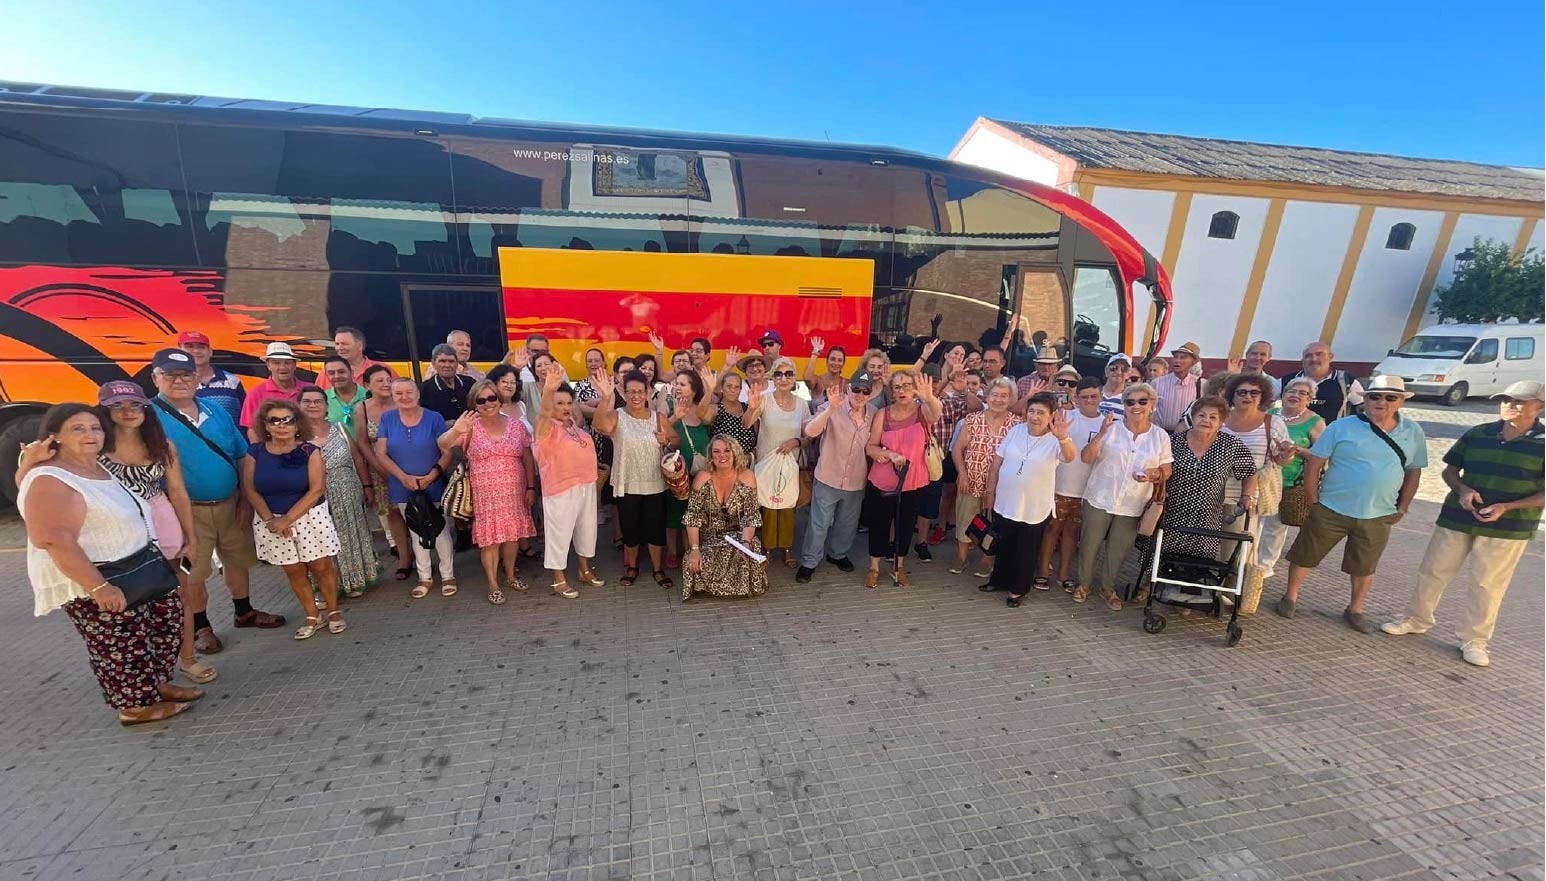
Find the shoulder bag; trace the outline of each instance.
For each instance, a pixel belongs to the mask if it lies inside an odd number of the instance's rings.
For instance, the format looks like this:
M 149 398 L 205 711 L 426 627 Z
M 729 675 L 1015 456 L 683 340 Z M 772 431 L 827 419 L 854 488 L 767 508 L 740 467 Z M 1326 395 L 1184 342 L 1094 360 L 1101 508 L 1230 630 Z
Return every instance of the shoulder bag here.
M 94 564 L 105 580 L 120 590 L 126 600 L 126 609 L 133 609 L 155 601 L 176 590 L 179 585 L 176 575 L 151 534 L 148 522 L 138 499 L 115 478 L 114 483 L 132 499 L 145 527 L 148 541 L 146 545 L 137 551 L 118 560 Z
M 1358 413 L 1357 418 L 1363 422 L 1383 441 L 1389 446 L 1396 456 L 1403 470 L 1407 469 L 1407 458 L 1404 452 L 1396 442 L 1384 431 L 1376 425 L 1364 413 Z
M 1257 512 L 1259 516 L 1269 516 L 1277 514 L 1281 508 L 1283 493 L 1282 468 L 1273 460 L 1274 448 L 1273 436 L 1271 430 L 1274 417 L 1269 414 L 1264 425 L 1267 447 L 1264 463 L 1257 476 L 1258 499 L 1257 504 Z

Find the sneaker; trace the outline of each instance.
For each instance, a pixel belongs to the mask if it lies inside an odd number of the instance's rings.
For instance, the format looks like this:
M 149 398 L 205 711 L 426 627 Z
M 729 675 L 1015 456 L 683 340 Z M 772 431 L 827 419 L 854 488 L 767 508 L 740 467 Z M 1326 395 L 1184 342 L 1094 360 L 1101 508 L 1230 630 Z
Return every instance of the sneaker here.
M 1411 618 L 1405 618 L 1399 621 L 1389 622 L 1380 625 L 1380 630 L 1387 634 L 1394 635 L 1422 634 L 1427 632 L 1429 628 L 1421 625 Z
M 921 542 L 916 544 L 914 549 L 918 558 L 924 562 L 933 562 L 932 552 L 927 544 Z
M 805 584 L 811 581 L 814 571 L 812 568 L 802 566 L 796 571 L 795 579 L 798 583 Z
M 1361 633 L 1369 633 L 1374 631 L 1374 627 L 1363 613 L 1353 612 L 1349 609 L 1345 609 L 1343 615 L 1344 621 L 1351 627 Z
M 855 569 L 854 563 L 846 557 L 840 558 L 826 557 L 827 562 L 833 565 L 842 572 L 847 573 L 852 573 Z
M 928 535 L 927 540 L 927 544 L 936 546 L 942 543 L 946 536 L 946 530 L 940 526 L 935 526 Z
M 1276 613 L 1281 617 L 1290 619 L 1294 617 L 1296 609 L 1296 602 L 1285 596 L 1278 601 L 1275 607 Z
M 1472 640 L 1464 643 L 1461 647 L 1462 659 L 1469 664 L 1480 667 L 1486 667 L 1490 665 L 1490 659 L 1485 642 L 1478 640 Z

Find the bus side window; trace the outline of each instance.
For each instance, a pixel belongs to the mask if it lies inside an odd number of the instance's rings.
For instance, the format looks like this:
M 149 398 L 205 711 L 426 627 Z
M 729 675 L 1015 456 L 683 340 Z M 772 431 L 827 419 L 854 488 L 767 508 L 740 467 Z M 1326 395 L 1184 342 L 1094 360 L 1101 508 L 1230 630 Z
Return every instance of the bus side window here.
M 1120 288 L 1114 270 L 1108 267 L 1079 266 L 1075 268 L 1073 293 L 1074 329 L 1073 345 L 1076 356 L 1103 357 L 1120 348 L 1121 315 Z

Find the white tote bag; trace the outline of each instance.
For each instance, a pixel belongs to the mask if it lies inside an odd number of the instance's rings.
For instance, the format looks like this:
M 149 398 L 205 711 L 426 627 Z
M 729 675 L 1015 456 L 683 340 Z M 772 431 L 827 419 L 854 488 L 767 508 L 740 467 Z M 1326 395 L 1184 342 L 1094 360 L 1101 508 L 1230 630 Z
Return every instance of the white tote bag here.
M 800 488 L 798 459 L 793 456 L 774 453 L 758 462 L 754 469 L 759 504 L 765 508 L 777 510 L 791 509 L 796 506 Z

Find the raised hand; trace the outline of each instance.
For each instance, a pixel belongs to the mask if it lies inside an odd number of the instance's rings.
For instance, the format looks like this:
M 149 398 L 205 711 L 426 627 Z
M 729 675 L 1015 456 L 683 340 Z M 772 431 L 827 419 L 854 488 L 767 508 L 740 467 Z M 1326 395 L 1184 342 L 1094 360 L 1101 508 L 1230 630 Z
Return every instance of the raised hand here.
M 649 342 L 658 354 L 664 352 L 664 342 L 662 338 L 651 330 L 648 335 Z
M 953 350 L 946 357 L 946 364 L 953 370 L 959 370 L 964 368 L 965 358 L 964 354 Z
M 591 383 L 603 401 L 612 401 L 615 389 L 615 385 L 611 376 L 606 369 L 602 368 L 591 372 Z
M 554 362 L 549 366 L 552 368 L 545 371 L 543 378 L 543 385 L 544 391 L 550 393 L 556 391 L 564 381 L 564 372 L 556 367 L 558 363 Z
M 1050 427 L 1051 433 L 1060 440 L 1068 438 L 1070 425 L 1070 420 L 1067 410 L 1059 409 L 1053 412 Z
M 924 345 L 921 356 L 921 360 L 927 362 L 942 341 L 938 338 L 934 338 Z
M 479 417 L 472 411 L 468 411 L 458 416 L 452 427 L 459 437 L 466 437 L 471 430 L 474 421 Z
M 747 408 L 754 411 L 760 409 L 763 403 L 764 391 L 766 387 L 765 383 L 760 384 L 752 384 L 749 390 Z
M 917 393 L 920 398 L 925 401 L 932 401 L 936 400 L 934 379 L 930 376 L 923 374 L 919 374 L 917 384 Z
M 57 436 L 53 433 L 44 438 L 23 444 L 20 448 L 20 459 L 18 465 L 18 471 L 45 463 L 50 460 L 56 455 L 57 451 L 54 445 Z
M 1243 360 L 1240 358 L 1229 358 L 1227 361 L 1227 370 L 1233 373 L 1237 373 L 1241 371 L 1243 364 Z
M 531 359 L 529 351 L 523 346 L 519 346 L 511 350 L 508 357 L 511 365 L 519 371 L 528 367 Z
M 1117 418 L 1116 414 L 1107 412 L 1104 416 L 1100 431 L 1103 433 L 1107 431 L 1116 420 Z
M 1027 397 L 1046 391 L 1049 387 L 1047 381 L 1038 375 L 1032 375 L 1028 380 L 1027 384 L 1028 390 Z
M 704 385 L 705 391 L 705 396 L 711 394 L 717 386 L 717 373 L 706 365 L 698 369 L 698 374 Z
M 825 347 L 825 343 L 822 337 L 813 335 L 810 339 L 811 352 L 813 358 L 819 358 Z
M 673 399 L 673 414 L 674 418 L 685 423 L 686 419 L 693 412 L 693 406 L 687 398 L 679 395 Z
M 835 409 L 839 406 L 843 398 L 843 392 L 838 382 L 828 382 L 826 388 L 826 396 L 829 408 Z
M 740 359 L 743 353 L 738 346 L 732 345 L 726 349 L 726 359 L 725 364 L 727 369 L 733 368 Z

